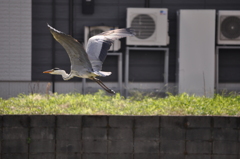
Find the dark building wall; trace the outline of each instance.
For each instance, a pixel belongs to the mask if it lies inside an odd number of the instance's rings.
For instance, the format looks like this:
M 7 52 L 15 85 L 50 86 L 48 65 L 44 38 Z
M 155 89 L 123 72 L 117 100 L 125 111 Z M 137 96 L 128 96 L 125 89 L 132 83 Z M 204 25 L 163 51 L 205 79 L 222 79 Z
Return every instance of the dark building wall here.
M 42 71 L 49 69 L 56 66 L 57 67 L 70 71 L 70 63 L 64 49 L 52 38 L 46 26 L 47 23 L 66 33 L 69 33 L 69 1 L 65 0 L 54 0 L 50 1 L 46 0 L 41 1 L 37 0 L 32 0 L 33 10 L 32 18 L 33 34 L 33 57 L 32 80 L 37 81 L 49 81 L 53 78 L 49 75 L 42 74 Z M 131 7 L 145 7 L 145 0 L 107 0 L 95 1 L 94 12 L 92 15 L 88 15 L 82 14 L 82 1 L 73 0 L 73 36 L 81 42 L 84 42 L 84 26 L 100 25 L 117 26 L 121 28 L 126 27 L 126 8 Z M 169 27 L 170 43 L 168 47 L 170 48 L 169 66 L 169 82 L 175 82 L 176 67 L 177 37 L 177 11 L 180 9 L 205 9 L 228 10 L 240 10 L 240 0 L 234 0 L 229 1 L 223 0 L 196 0 L 192 1 L 188 0 L 150 0 L 149 3 L 150 8 L 168 8 L 169 16 Z M 163 81 L 163 63 L 164 55 L 152 51 L 130 51 L 130 81 L 137 81 L 148 82 Z M 240 81 L 240 75 L 238 75 L 238 69 L 240 65 L 239 61 L 240 57 L 239 50 L 220 50 L 219 69 L 220 67 L 219 78 L 220 82 L 236 82 Z M 103 65 L 103 69 L 107 71 L 113 71 L 112 75 L 104 79 L 106 81 L 117 81 L 117 57 L 108 57 Z M 124 54 L 125 50 L 125 39 L 121 39 L 122 47 L 120 51 Z M 53 77 L 57 80 L 62 80 L 61 77 Z M 80 79 L 71 79 L 72 82 Z
M 0 158 L 5 159 L 65 159 L 69 158 L 74 159 L 90 159 L 94 158 L 107 159 L 180 159 L 202 158 L 200 159 L 224 158 L 239 159 L 240 151 L 240 117 L 214 117 L 200 116 L 196 117 L 190 116 L 185 117 L 183 116 L 101 116 L 59 115 L 55 116 L 51 115 L 5 115 L 0 117 L 0 128 L 1 140 L 0 144 L 1 148 L 0 154 Z

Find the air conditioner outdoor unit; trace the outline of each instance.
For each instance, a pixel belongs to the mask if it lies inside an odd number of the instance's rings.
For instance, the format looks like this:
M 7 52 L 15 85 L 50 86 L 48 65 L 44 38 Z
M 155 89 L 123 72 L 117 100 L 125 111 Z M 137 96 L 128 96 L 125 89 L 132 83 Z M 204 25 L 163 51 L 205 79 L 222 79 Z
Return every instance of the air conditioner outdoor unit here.
M 127 8 L 127 27 L 130 27 L 135 30 L 136 36 L 134 37 L 127 37 L 127 45 L 134 45 L 155 46 L 164 46 L 169 44 L 168 27 L 168 9 L 164 8 Z
M 228 10 L 220 10 L 218 13 L 218 38 L 217 40 L 218 44 L 235 45 L 239 45 L 240 43 L 240 11 Z
M 119 29 L 118 28 L 118 27 L 102 26 L 85 26 L 84 31 L 84 45 L 86 49 L 87 43 L 89 38 L 93 36 L 109 30 Z M 109 51 L 118 51 L 120 49 L 121 45 L 121 44 L 120 40 L 115 40 L 111 47 L 110 47 Z

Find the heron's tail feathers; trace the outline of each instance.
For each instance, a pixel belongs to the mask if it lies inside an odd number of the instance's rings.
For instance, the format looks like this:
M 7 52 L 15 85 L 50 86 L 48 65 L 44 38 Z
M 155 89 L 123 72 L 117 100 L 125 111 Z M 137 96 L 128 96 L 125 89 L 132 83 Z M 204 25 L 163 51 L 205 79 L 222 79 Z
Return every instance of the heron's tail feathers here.
M 92 73 L 94 73 L 94 74 L 101 77 L 105 77 L 111 75 L 113 73 L 111 72 L 100 71 L 96 71 Z

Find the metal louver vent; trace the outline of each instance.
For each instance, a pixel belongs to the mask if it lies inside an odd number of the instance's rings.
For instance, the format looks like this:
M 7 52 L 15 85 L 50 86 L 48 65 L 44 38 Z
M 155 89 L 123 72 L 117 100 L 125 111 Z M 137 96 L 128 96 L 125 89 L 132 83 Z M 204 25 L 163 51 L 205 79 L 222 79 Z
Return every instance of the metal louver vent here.
M 155 30 L 156 25 L 155 24 L 154 20 L 149 15 L 145 14 L 140 14 L 133 18 L 133 19 L 131 23 L 131 28 L 133 28 L 134 29 L 136 33 L 136 37 L 140 39 L 146 39 L 152 36 Z
M 231 39 L 235 39 L 239 37 L 240 37 L 240 18 L 236 16 L 229 16 L 224 19 L 223 20 L 220 27 L 221 32 L 225 38 Z M 221 39 L 223 39 L 222 36 Z

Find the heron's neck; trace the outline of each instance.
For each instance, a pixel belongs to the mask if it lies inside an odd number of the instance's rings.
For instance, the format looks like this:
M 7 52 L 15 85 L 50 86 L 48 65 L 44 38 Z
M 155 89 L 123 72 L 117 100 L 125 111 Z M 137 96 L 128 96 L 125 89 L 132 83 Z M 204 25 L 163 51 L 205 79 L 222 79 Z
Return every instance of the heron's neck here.
M 63 80 L 68 80 L 74 77 L 72 75 L 71 73 L 69 74 L 67 74 L 63 69 L 60 74 L 62 75 Z

